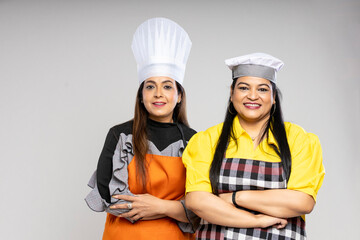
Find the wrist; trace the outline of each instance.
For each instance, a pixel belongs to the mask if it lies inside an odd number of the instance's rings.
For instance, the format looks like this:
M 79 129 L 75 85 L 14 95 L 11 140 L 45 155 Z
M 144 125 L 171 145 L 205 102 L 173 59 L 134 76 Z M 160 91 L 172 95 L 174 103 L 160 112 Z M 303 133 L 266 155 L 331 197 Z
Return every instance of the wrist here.
M 158 213 L 161 215 L 165 215 L 167 216 L 169 211 L 169 207 L 170 208 L 168 203 L 170 202 L 166 201 L 168 200 L 160 199 L 160 203 Z
M 256 215 L 254 215 L 255 219 L 255 226 L 257 227 L 264 228 L 266 224 L 265 223 L 264 215 L 260 214 Z
M 237 200 L 237 195 L 236 197 L 237 193 L 236 191 L 232 193 L 232 201 L 233 205 L 237 208 L 242 208 L 240 207 L 242 206 L 238 205 Z

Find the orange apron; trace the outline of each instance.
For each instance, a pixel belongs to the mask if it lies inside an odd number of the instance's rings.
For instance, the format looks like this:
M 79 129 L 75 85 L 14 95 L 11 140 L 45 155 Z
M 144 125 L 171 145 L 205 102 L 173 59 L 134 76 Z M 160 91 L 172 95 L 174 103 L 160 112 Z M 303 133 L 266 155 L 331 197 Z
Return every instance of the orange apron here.
M 154 220 L 140 220 L 133 224 L 127 220 L 107 213 L 107 216 L 103 238 L 103 240 L 139 240 L 143 239 L 150 240 L 184 240 L 195 239 L 195 234 L 183 233 L 176 224 L 176 220 L 167 217 Z M 162 199 L 171 200 L 179 200 L 184 196 L 185 190 L 185 179 L 186 173 L 182 162 L 181 157 L 174 157 L 146 154 L 146 161 L 148 164 L 148 177 L 146 189 L 149 194 Z M 129 178 L 128 183 L 130 191 L 135 194 L 139 194 L 143 193 L 141 188 L 136 182 L 136 164 L 133 158 L 128 167 Z

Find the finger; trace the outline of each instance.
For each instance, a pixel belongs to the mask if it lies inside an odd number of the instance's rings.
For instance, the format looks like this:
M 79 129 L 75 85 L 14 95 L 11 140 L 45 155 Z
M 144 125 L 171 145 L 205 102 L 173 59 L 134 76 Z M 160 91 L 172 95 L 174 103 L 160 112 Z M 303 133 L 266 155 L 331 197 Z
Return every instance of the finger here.
M 138 212 L 136 210 L 133 210 L 129 211 L 130 212 L 120 214 L 119 216 L 124 218 L 128 218 L 132 219 L 134 216 L 138 214 Z
M 287 225 L 287 221 L 286 220 L 282 220 L 277 224 L 276 228 L 279 229 L 281 229 L 285 227 Z
M 116 204 L 111 206 L 110 205 L 110 209 L 128 209 L 128 204 Z
M 277 225 L 276 228 L 279 229 L 283 229 L 286 225 L 279 224 L 281 225 Z
M 113 195 L 112 197 L 116 199 L 124 200 L 126 201 L 130 201 L 132 202 L 136 200 L 136 197 L 127 195 Z
M 133 217 L 129 218 L 134 221 L 137 221 L 143 218 L 138 214 L 134 215 Z

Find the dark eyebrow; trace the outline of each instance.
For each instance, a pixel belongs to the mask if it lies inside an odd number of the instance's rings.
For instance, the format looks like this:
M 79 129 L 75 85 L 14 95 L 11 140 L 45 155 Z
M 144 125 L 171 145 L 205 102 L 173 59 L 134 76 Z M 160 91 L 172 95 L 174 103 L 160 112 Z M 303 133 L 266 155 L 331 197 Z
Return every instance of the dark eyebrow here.
M 150 83 L 156 84 L 154 83 L 156 82 L 152 80 L 149 80 L 145 81 L 145 84 Z
M 249 86 L 251 85 L 249 84 L 244 82 L 240 82 L 236 85 L 239 86 L 237 85 L 243 84 Z M 262 86 L 266 86 L 270 88 L 271 87 L 267 84 L 263 83 L 264 84 L 259 84 L 258 87 Z
M 161 84 L 168 83 L 174 84 L 173 83 L 171 80 L 165 80 L 161 82 Z M 149 83 L 156 84 L 156 82 L 152 80 L 148 80 L 144 83 Z
M 244 85 L 251 86 L 247 83 L 243 82 L 239 82 L 237 85 L 237 86 L 241 84 L 246 84 Z
M 165 80 L 161 82 L 164 83 L 169 83 L 173 84 L 174 83 L 170 80 Z
M 271 87 L 267 84 L 260 84 L 257 86 L 266 86 L 270 88 Z

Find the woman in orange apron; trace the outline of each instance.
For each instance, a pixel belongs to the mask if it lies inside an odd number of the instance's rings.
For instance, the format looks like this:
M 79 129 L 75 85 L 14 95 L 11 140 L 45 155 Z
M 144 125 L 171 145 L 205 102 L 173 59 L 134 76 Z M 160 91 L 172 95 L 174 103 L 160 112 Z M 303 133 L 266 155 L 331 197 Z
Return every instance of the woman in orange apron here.
M 103 239 L 190 239 L 194 239 L 194 228 L 189 222 L 192 213 L 186 209 L 183 201 L 185 190 L 185 170 L 181 159 L 184 148 L 195 131 L 189 127 L 186 115 L 186 100 L 185 91 L 182 85 L 184 76 L 186 62 L 191 48 L 191 42 L 186 32 L 173 21 L 163 18 L 154 18 L 146 21 L 137 28 L 133 38 L 132 49 L 138 65 L 138 73 L 140 85 L 136 99 L 134 119 L 111 128 L 108 132 L 104 146 L 99 159 L 97 169 L 89 183 L 93 189 L 86 198 L 86 202 L 93 211 L 108 211 L 104 230 Z

